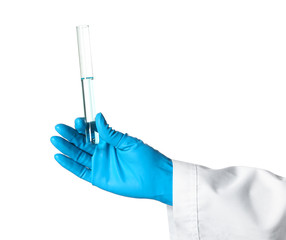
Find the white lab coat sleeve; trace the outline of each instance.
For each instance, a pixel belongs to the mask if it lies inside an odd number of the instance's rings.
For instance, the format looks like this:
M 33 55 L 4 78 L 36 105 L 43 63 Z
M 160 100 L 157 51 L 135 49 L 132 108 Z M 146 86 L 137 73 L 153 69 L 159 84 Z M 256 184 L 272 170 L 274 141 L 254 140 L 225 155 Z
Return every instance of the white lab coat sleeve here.
M 173 206 L 167 206 L 170 234 L 172 240 L 286 240 L 286 179 L 273 174 L 264 170 L 245 167 L 232 167 L 216 170 L 211 169 L 201 166 L 178 161 L 173 161 Z

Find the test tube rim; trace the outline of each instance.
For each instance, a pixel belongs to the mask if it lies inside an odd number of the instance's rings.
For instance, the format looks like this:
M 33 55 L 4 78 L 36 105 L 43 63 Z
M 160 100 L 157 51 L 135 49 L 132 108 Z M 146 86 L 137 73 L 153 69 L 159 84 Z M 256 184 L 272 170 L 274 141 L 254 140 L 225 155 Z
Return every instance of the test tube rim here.
M 76 26 L 77 29 L 85 28 L 89 28 L 89 25 L 85 24 L 81 25 Z

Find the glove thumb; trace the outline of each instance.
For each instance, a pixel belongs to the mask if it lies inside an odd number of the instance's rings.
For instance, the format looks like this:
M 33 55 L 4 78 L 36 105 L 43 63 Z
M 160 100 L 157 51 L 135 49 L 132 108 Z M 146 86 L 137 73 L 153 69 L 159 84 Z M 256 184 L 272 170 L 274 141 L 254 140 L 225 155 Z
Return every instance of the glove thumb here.
M 124 134 L 120 132 L 113 130 L 107 123 L 102 113 L 98 113 L 96 116 L 96 127 L 100 137 L 105 141 L 115 147 L 118 147 L 118 145 L 121 139 L 123 138 Z

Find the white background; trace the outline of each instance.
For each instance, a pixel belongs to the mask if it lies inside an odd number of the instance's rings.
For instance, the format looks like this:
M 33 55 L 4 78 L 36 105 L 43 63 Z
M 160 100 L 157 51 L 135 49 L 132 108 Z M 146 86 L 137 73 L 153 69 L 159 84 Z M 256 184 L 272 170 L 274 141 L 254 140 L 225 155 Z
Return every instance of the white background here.
M 48 140 L 55 134 L 54 125 L 61 122 L 72 125 L 75 118 L 83 115 L 75 25 L 91 24 L 96 84 L 96 105 L 114 128 L 138 137 L 171 158 L 217 168 L 235 165 L 252 166 L 266 169 L 286 177 L 286 70 L 286 6 L 284 1 L 125 1 L 65 1 L 53 0 L 47 1 L 13 0 L 0 2 L 0 47 L 1 105 L 0 228 L 0 239 L 107 239 L 168 239 L 168 229 L 165 205 L 155 201 L 130 199 L 107 193 L 79 179 L 61 167 L 52 157 L 57 152 Z

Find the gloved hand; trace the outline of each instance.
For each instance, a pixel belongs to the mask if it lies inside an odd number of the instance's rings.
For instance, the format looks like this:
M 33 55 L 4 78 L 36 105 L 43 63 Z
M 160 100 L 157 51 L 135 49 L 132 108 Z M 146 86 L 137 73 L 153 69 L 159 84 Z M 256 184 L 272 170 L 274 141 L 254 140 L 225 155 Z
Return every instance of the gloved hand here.
M 107 124 L 103 115 L 100 112 L 96 117 L 96 127 L 99 134 L 99 144 L 86 143 L 84 134 L 85 128 L 85 122 L 83 118 L 77 118 L 75 121 L 75 129 L 63 124 L 56 125 L 56 130 L 63 138 L 54 135 L 51 139 L 52 144 L 64 154 L 56 154 L 55 157 L 59 164 L 74 174 L 100 188 L 119 195 L 137 198 L 145 198 L 157 200 L 172 206 L 173 165 L 172 161 L 161 153 L 144 143 L 138 139 L 114 130 Z

